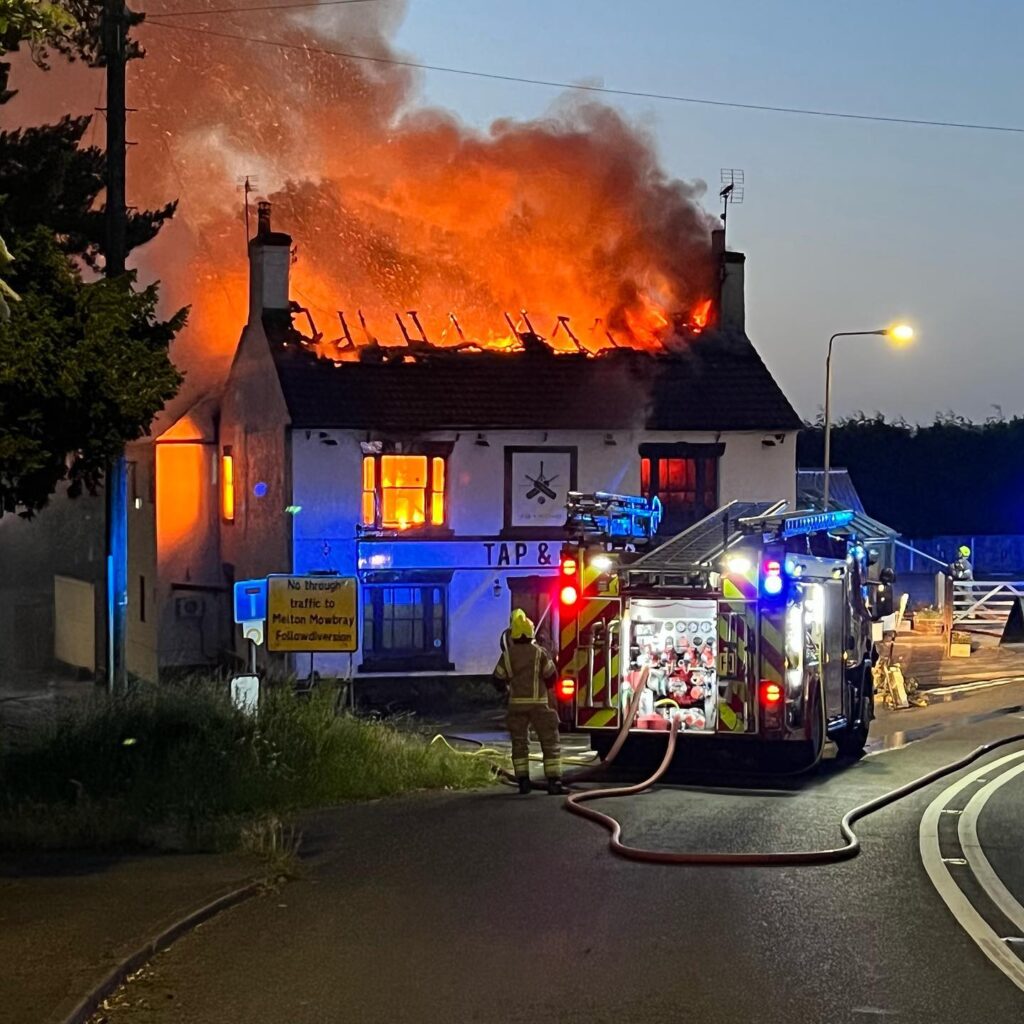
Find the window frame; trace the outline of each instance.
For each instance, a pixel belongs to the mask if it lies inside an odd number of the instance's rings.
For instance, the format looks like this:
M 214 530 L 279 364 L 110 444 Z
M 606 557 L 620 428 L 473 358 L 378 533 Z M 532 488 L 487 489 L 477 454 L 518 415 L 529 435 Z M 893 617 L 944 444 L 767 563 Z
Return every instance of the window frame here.
M 423 443 L 412 448 L 396 445 L 386 445 L 378 451 L 362 451 L 360 462 L 360 502 L 359 531 L 365 533 L 384 532 L 404 535 L 450 535 L 452 531 L 449 522 L 451 512 L 448 487 L 452 446 L 450 443 Z M 383 458 L 424 458 L 426 462 L 425 483 L 423 491 L 424 522 L 405 527 L 384 525 L 383 518 L 384 489 L 382 485 L 383 473 Z M 367 523 L 368 497 L 373 494 L 373 523 Z M 367 464 L 373 465 L 372 490 L 368 485 Z M 435 512 L 440 507 L 441 522 L 433 522 Z M 440 475 L 440 487 L 436 486 Z
M 647 498 L 657 494 L 663 505 L 662 525 L 659 532 L 674 532 L 693 524 L 719 507 L 721 491 L 721 459 L 726 447 L 724 443 L 675 442 L 671 443 L 644 443 L 639 446 L 640 466 L 640 493 Z M 661 480 L 659 462 L 665 460 L 691 461 L 694 465 L 693 509 L 672 507 L 661 494 L 669 488 Z M 646 487 L 644 483 L 644 460 L 649 460 Z M 708 466 L 714 466 L 714 482 L 708 480 Z M 690 488 L 672 488 L 669 493 L 685 493 Z M 710 504 L 704 500 L 710 493 Z
M 450 614 L 449 584 L 452 574 L 404 574 L 386 573 L 373 575 L 362 584 L 361 633 L 361 663 L 358 669 L 359 673 L 376 673 L 422 671 L 451 671 L 456 666 L 449 660 L 448 637 Z M 424 626 L 422 648 L 385 648 L 381 647 L 386 619 L 383 613 L 387 591 L 414 590 L 439 592 L 439 598 L 431 593 L 429 601 L 419 601 L 420 619 Z M 437 613 L 440 608 L 440 637 L 436 633 Z M 416 618 L 397 620 L 393 618 L 389 621 L 416 621 Z M 440 647 L 432 645 L 435 639 L 441 639 Z

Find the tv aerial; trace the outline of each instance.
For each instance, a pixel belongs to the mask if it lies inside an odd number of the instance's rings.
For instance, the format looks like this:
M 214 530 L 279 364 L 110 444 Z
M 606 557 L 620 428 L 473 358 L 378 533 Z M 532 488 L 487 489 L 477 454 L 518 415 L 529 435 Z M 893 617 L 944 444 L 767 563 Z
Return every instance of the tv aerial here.
M 256 178 L 250 175 L 246 175 L 243 180 L 236 180 L 237 189 L 244 193 L 244 219 L 246 239 L 246 247 L 250 240 L 250 206 L 249 197 L 252 192 L 256 191 L 256 187 L 258 183 Z
M 722 201 L 723 208 L 721 216 L 724 231 L 727 225 L 727 217 L 729 205 L 743 204 L 745 193 L 745 174 L 743 169 L 735 168 L 722 168 L 720 172 L 720 183 L 722 187 L 718 195 Z

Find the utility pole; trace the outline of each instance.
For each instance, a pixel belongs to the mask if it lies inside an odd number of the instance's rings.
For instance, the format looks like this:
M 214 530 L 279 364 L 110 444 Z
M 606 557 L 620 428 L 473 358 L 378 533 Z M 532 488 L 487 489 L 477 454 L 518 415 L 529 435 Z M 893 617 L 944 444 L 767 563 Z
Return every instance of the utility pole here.
M 126 78 L 128 13 L 123 0 L 104 0 L 102 39 L 106 78 L 106 185 L 104 273 L 108 279 L 121 277 L 125 274 L 127 221 L 126 198 Z M 105 485 L 106 622 L 107 684 L 110 696 L 123 695 L 127 687 L 125 640 L 128 597 L 127 588 L 127 466 L 123 451 L 108 464 Z

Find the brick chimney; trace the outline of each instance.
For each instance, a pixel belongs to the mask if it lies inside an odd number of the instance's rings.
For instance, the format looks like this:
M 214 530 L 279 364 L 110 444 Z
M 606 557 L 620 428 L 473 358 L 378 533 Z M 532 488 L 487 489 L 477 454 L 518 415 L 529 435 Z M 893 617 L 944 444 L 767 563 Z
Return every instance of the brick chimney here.
M 258 322 L 266 312 L 283 312 L 289 309 L 289 276 L 292 239 L 288 234 L 273 231 L 271 225 L 271 203 L 261 200 L 257 205 L 257 233 L 249 242 L 250 283 L 249 308 L 249 324 Z
M 712 231 L 712 252 L 716 263 L 719 283 L 719 293 L 717 307 L 717 328 L 745 332 L 744 270 L 745 258 L 744 253 L 728 251 L 725 247 L 725 228 Z

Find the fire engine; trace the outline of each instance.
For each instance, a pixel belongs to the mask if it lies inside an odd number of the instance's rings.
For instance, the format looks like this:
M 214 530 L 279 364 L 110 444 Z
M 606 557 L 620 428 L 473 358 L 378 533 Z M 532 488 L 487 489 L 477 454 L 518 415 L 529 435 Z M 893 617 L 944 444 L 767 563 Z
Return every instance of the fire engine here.
M 809 763 L 817 762 L 828 738 L 846 755 L 863 750 L 873 715 L 873 641 L 880 636 L 880 619 L 892 610 L 892 584 L 868 580 L 868 554 L 852 533 L 853 511 L 788 511 L 786 502 L 731 502 L 663 544 L 655 540 L 661 510 L 656 501 L 618 494 L 570 494 L 567 526 L 573 538 L 562 547 L 556 602 L 559 609 L 557 690 L 564 725 L 590 732 L 593 746 L 603 756 L 611 746 L 630 708 L 636 707 L 630 734 L 670 729 L 673 718 L 679 718 L 681 740 L 701 737 L 797 744 Z

